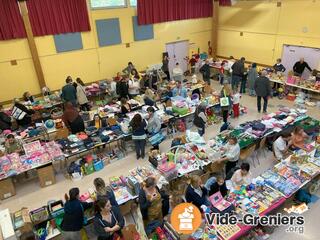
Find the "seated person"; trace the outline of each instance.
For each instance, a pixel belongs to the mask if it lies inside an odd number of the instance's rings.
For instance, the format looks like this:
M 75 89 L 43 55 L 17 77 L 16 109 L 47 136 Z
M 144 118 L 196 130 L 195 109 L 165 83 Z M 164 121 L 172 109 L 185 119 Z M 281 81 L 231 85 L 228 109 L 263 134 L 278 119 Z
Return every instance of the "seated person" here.
M 184 98 L 187 98 L 187 90 L 184 86 L 183 88 L 181 81 L 178 81 L 175 88 L 172 91 L 172 95 L 173 97 L 180 96 Z
M 79 114 L 78 110 L 75 108 L 71 102 L 67 102 L 65 105 L 65 109 L 62 117 L 63 121 L 68 128 L 72 133 L 72 134 L 76 134 L 82 132 L 84 132 L 85 128 L 83 119 L 82 118 Z
M 130 112 L 131 112 L 131 108 L 130 104 L 129 104 L 127 99 L 125 98 L 121 98 L 121 113 L 124 115 Z
M 25 92 L 23 95 L 23 99 L 25 102 L 29 102 L 33 103 L 34 102 L 34 98 L 33 97 L 29 92 Z
M 23 151 L 22 144 L 19 140 L 15 139 L 14 135 L 12 134 L 8 134 L 10 135 L 7 135 L 5 143 L 5 150 L 6 154 L 19 153 L 21 153 Z
M 227 195 L 228 191 L 228 189 L 227 189 L 224 177 L 221 175 L 216 176 L 218 177 L 212 177 L 208 179 L 205 185 L 205 186 L 209 192 L 209 194 L 207 195 L 211 196 L 217 192 L 221 191 L 220 192 L 223 197 L 224 197 Z
M 305 146 L 305 140 L 308 139 L 308 135 L 304 132 L 303 128 L 299 126 L 296 126 L 292 133 L 291 139 L 292 145 L 292 149 L 297 150 L 297 149 L 301 149 L 307 151 L 306 147 Z
M 122 215 L 119 208 L 116 206 L 112 206 L 109 199 L 105 197 L 100 197 L 96 203 L 95 205 L 96 209 L 96 213 L 93 224 L 97 237 L 98 235 L 97 240 L 111 240 L 120 238 L 121 234 L 121 229 L 124 227 L 125 223 L 124 217 Z
M 21 103 L 20 103 L 19 99 L 14 99 L 14 104 L 11 115 L 17 122 L 19 126 L 21 126 L 24 128 L 26 128 L 30 126 L 32 122 L 32 120 L 31 116 L 35 113 L 33 110 L 29 109 Z
M 139 200 L 140 210 L 142 215 L 145 228 L 151 223 L 157 221 L 162 223 L 164 217 L 168 214 L 169 208 L 169 196 L 163 192 L 159 190 L 156 183 L 156 179 L 153 177 L 148 177 L 144 182 L 142 187 L 139 192 Z
M 202 185 L 201 178 L 197 175 L 195 175 L 191 177 L 191 181 L 186 190 L 185 198 L 188 203 L 192 203 L 193 204 L 201 210 L 201 206 L 203 205 L 208 206 L 212 205 L 211 204 L 207 197 L 208 197 L 208 190 Z
M 273 151 L 275 156 L 278 161 L 280 161 L 284 160 L 286 155 L 287 155 L 289 149 L 292 144 L 291 139 L 291 134 L 287 133 L 282 133 L 273 144 Z
M 112 206 L 118 206 L 118 202 L 117 202 L 113 191 L 110 186 L 106 186 L 105 181 L 101 178 L 95 178 L 94 180 L 94 184 L 96 191 L 97 199 L 104 197 L 108 198 Z
M 150 106 L 154 106 L 156 101 L 156 94 L 149 88 L 147 88 L 144 95 L 144 100 L 146 105 Z
M 251 184 L 251 178 L 250 167 L 249 163 L 242 163 L 240 169 L 236 170 L 233 175 L 231 179 L 231 181 L 234 187 L 239 186 L 239 187 L 243 185 L 247 186 L 247 185 Z
M 10 116 L 9 116 L 3 111 L 3 107 L 4 106 L 0 105 L 0 130 L 10 130 L 12 125 L 11 119 Z

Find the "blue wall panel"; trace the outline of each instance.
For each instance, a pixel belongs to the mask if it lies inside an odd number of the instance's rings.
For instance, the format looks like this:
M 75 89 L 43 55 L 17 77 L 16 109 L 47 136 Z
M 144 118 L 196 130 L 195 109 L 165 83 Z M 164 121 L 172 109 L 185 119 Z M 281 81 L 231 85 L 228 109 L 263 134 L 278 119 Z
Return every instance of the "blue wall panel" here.
M 134 16 L 132 17 L 133 21 L 134 39 L 135 41 L 139 41 L 144 40 L 153 39 L 154 37 L 153 25 L 138 25 L 138 20 L 137 16 Z
M 78 33 L 70 33 L 64 34 L 54 35 L 54 40 L 57 53 L 70 51 L 76 50 L 83 49 L 82 39 L 81 37 L 81 33 L 77 32 Z
M 96 20 L 96 24 L 98 39 L 99 45 L 100 47 L 114 45 L 123 43 L 122 42 L 121 38 L 120 25 L 119 18 L 113 18 L 111 19 L 106 19 Z

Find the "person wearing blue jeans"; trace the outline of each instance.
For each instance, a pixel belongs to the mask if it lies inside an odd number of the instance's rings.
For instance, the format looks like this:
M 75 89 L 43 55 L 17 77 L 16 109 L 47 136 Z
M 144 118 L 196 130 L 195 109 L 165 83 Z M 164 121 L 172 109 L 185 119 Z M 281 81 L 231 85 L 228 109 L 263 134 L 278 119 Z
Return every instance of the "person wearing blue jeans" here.
M 141 115 L 137 113 L 138 114 L 135 114 L 129 125 L 132 127 L 132 139 L 135 143 L 136 157 L 138 161 L 140 158 L 144 159 L 145 155 L 146 134 L 146 132 L 147 122 L 143 119 Z
M 244 62 L 245 64 L 245 59 L 243 56 L 242 58 L 234 63 L 231 68 L 232 70 L 232 90 L 238 89 L 239 84 L 242 80 L 245 71 Z

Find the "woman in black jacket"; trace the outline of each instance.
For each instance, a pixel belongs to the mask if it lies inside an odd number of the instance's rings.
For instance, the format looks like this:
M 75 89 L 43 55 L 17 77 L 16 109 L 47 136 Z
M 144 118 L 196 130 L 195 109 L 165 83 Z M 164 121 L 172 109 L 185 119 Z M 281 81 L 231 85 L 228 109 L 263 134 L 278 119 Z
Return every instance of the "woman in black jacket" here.
M 186 194 L 185 197 L 187 202 L 193 204 L 201 210 L 201 205 L 210 206 L 210 203 L 208 199 L 208 192 L 206 188 L 202 185 L 200 176 L 195 175 L 191 177 L 191 182 L 188 186 L 186 190 Z
M 94 228 L 96 233 L 98 237 L 97 240 L 109 240 L 116 239 L 116 236 L 121 236 L 121 229 L 124 227 L 125 223 L 124 219 L 120 212 L 120 209 L 116 206 L 112 206 L 108 198 L 100 198 L 96 203 L 95 207 L 97 212 L 94 219 Z
M 116 86 L 116 92 L 119 96 L 119 98 L 117 99 L 121 100 L 123 98 L 129 99 L 129 90 L 128 79 L 126 78 L 122 78 L 121 81 L 118 82 Z
M 160 191 L 158 187 L 156 186 L 156 182 L 155 178 L 151 177 L 149 177 L 145 180 L 144 184 L 144 188 L 140 189 L 139 196 L 139 203 L 141 212 L 144 222 L 145 228 L 147 228 L 148 224 L 155 221 L 162 223 L 163 219 L 163 217 L 167 215 L 169 210 L 169 196 L 164 193 L 165 192 Z
M 69 192 L 69 196 L 65 195 L 66 201 L 65 205 L 64 206 L 64 215 L 61 227 L 63 231 L 63 239 L 66 240 L 81 240 L 81 236 L 80 231 L 83 227 L 85 218 L 84 217 L 84 211 L 89 208 L 93 206 L 93 203 L 80 202 L 79 197 L 80 192 L 78 188 L 72 188 Z

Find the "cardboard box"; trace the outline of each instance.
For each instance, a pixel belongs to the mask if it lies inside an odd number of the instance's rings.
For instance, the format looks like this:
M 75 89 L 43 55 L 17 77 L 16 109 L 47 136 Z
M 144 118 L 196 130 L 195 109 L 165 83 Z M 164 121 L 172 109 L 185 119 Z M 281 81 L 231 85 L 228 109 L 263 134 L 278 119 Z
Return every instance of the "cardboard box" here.
M 0 199 L 3 200 L 10 197 L 14 196 L 16 193 L 15 187 L 13 183 L 12 178 L 8 178 L 4 180 L 1 180 L 0 183 Z
M 52 165 L 47 166 L 43 167 L 37 169 L 38 176 L 40 185 L 42 188 L 47 186 L 52 185 L 56 183 L 56 180 L 54 170 Z

